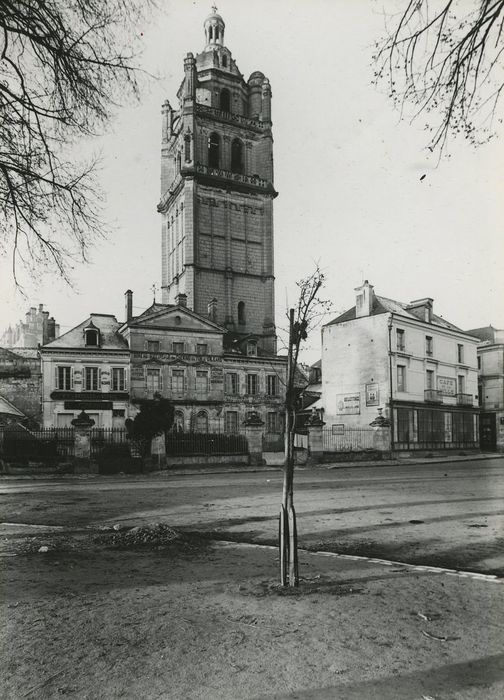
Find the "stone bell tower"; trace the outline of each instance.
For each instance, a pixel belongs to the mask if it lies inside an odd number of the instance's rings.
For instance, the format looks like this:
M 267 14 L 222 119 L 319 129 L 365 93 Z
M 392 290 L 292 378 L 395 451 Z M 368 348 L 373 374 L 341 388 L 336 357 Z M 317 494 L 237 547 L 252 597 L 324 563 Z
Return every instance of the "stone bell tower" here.
M 173 109 L 167 100 L 162 106 L 161 199 L 158 209 L 162 216 L 162 286 L 164 303 L 174 303 L 179 292 L 187 294 L 187 306 L 205 316 L 210 304 L 215 321 L 239 335 L 256 337 L 259 347 L 267 352 L 276 353 L 276 334 L 274 320 L 273 203 L 277 194 L 273 185 L 273 171 L 271 107 L 271 87 L 263 73 L 256 71 L 245 81 L 224 41 L 225 23 L 215 9 L 204 22 L 205 48 L 195 56 L 189 52 L 184 60 L 184 78 L 177 94 L 178 109 Z

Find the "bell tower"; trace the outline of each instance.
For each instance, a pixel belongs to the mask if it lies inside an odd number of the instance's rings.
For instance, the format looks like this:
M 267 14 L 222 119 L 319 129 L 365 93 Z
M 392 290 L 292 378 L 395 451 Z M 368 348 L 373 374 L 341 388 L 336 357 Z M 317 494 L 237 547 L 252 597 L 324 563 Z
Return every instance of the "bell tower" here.
M 224 44 L 225 24 L 215 7 L 204 23 L 205 47 L 196 57 L 189 52 L 184 60 L 184 77 L 177 95 L 178 108 L 174 109 L 167 100 L 162 106 L 161 198 L 158 209 L 162 217 L 162 290 L 164 303 L 174 303 L 179 292 L 187 295 L 187 305 L 201 315 L 206 315 L 210 304 L 214 319 L 238 337 L 256 337 L 259 348 L 268 353 L 276 353 L 276 334 L 274 318 L 273 200 L 277 195 L 273 185 L 273 144 L 271 114 L 271 86 L 262 72 L 254 71 L 246 83 L 228 48 Z

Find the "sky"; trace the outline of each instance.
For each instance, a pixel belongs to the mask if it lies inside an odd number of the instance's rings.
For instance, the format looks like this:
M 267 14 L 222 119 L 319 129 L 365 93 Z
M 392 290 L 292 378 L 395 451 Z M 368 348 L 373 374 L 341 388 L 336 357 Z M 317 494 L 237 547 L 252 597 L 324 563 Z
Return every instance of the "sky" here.
M 463 140 L 452 142 L 449 159 L 440 160 L 426 149 L 427 137 L 422 122 L 401 121 L 384 89 L 373 87 L 373 42 L 384 34 L 384 12 L 393 9 L 394 0 L 224 0 L 216 5 L 226 24 L 225 41 L 246 80 L 253 71 L 262 70 L 272 85 L 275 187 L 279 194 L 274 203 L 276 299 L 277 327 L 285 326 L 286 308 L 296 302 L 296 280 L 306 276 L 319 264 L 327 279 L 322 295 L 334 303 L 327 321 L 354 304 L 354 289 L 367 278 L 377 294 L 406 302 L 425 297 L 434 298 L 434 311 L 464 329 L 488 325 L 504 328 L 504 291 L 502 227 L 504 220 L 504 133 L 476 150 Z M 176 93 L 183 76 L 183 58 L 188 51 L 199 52 L 204 48 L 203 20 L 209 14 L 211 1 L 165 0 L 145 25 L 137 28 L 144 50 L 138 63 L 154 77 L 144 87 L 140 102 L 119 107 L 106 133 L 91 144 L 102 160 L 98 182 L 106 200 L 104 215 L 113 233 L 94 247 L 89 264 L 75 266 L 72 288 L 52 274 L 24 286 L 24 295 L 13 285 L 8 258 L 0 262 L 0 331 L 24 317 L 29 307 L 43 303 L 65 332 L 87 318 L 92 311 L 124 317 L 124 291 L 133 289 L 135 311 L 142 312 L 153 300 L 152 285 L 160 287 L 161 271 L 160 216 L 155 209 L 159 200 L 161 105 L 166 98 L 176 106 Z M 320 358 L 320 332 L 311 333 L 303 355 L 310 363 Z M 89 143 L 74 148 L 89 151 Z

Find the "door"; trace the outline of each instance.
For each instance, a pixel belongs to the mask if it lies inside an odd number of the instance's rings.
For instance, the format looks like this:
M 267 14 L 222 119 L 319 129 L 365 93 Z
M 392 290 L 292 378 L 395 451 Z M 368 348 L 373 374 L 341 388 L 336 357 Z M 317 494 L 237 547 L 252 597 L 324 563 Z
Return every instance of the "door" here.
M 482 413 L 480 417 L 480 447 L 482 451 L 496 451 L 496 413 Z

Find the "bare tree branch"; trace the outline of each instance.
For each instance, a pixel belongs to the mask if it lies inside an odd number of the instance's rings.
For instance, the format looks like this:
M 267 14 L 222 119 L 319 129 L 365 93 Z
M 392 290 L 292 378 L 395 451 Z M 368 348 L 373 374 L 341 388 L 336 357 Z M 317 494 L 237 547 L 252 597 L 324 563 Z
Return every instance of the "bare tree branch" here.
M 504 84 L 504 67 L 501 59 L 504 48 L 504 0 L 450 0 L 410 0 L 392 21 L 394 27 L 385 39 L 377 42 L 374 58 L 376 84 L 386 79 L 389 87 L 389 95 L 402 113 L 409 104 L 413 107 L 412 120 L 428 114 L 426 127 L 430 134 L 428 147 L 431 151 L 438 150 L 440 155 L 446 148 L 449 135 L 462 135 L 474 146 L 486 142 L 493 136 L 493 119 Z
M 0 6 L 0 210 L 0 252 L 11 255 L 14 280 L 18 285 L 17 264 L 29 267 L 30 273 L 43 273 L 45 268 L 54 269 L 68 282 L 74 261 L 86 261 L 89 246 L 105 232 L 99 213 L 101 201 L 94 178 L 97 162 L 75 163 L 69 148 L 79 137 L 96 135 L 103 130 L 117 104 L 125 99 L 138 97 L 139 89 L 134 61 L 135 55 L 130 47 L 135 45 L 134 28 L 152 2 L 136 0 L 3 0 Z

